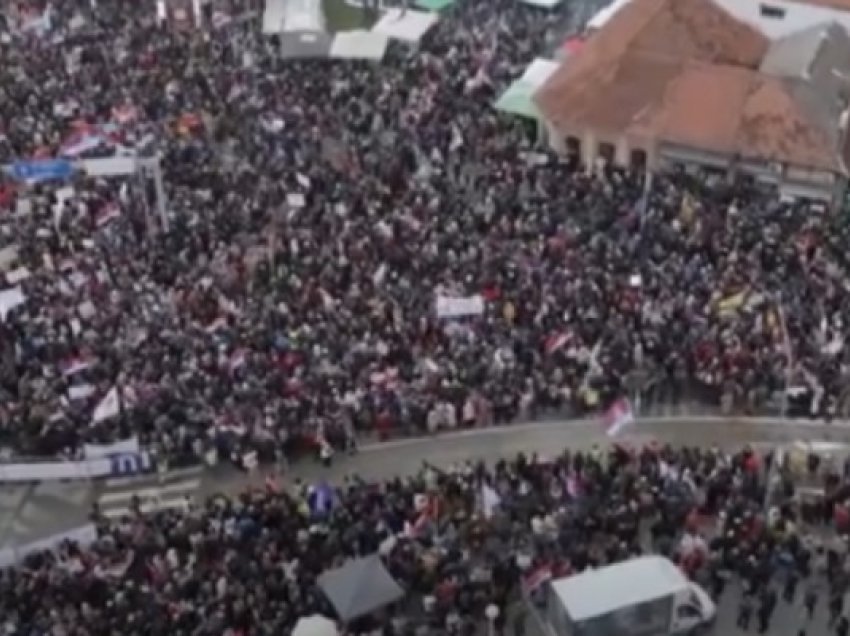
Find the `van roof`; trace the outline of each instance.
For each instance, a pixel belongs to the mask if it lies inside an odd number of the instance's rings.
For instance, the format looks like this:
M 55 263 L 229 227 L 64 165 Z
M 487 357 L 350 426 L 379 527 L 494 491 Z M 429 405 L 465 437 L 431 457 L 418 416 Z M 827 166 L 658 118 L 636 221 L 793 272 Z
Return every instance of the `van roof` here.
M 683 573 L 668 559 L 658 556 L 644 556 L 554 581 L 552 585 L 553 590 L 560 598 L 572 620 L 579 621 L 603 615 L 617 608 L 651 601 L 680 591 L 688 581 Z

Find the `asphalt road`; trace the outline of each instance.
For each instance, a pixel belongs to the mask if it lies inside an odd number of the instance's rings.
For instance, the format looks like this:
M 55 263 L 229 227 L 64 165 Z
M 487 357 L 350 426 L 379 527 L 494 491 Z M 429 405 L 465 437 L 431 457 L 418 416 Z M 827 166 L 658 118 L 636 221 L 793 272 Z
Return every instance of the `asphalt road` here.
M 358 454 L 350 457 L 338 455 L 329 469 L 309 460 L 296 464 L 289 473 L 312 481 L 320 478 L 339 479 L 345 474 L 356 473 L 367 479 L 408 473 L 418 468 L 424 459 L 441 467 L 469 459 L 507 457 L 522 451 L 554 455 L 565 447 L 581 448 L 610 443 L 596 420 L 556 423 L 523 424 L 505 427 L 448 433 L 434 438 L 397 440 L 363 446 Z M 625 443 L 638 444 L 654 441 L 703 446 L 739 447 L 747 442 L 763 446 L 779 446 L 803 439 L 850 444 L 850 425 L 768 419 L 737 420 L 728 418 L 683 416 L 662 418 L 642 419 L 617 440 Z M 104 486 L 78 483 L 46 483 L 22 486 L 0 486 L 0 548 L 20 545 L 85 524 L 92 504 Z M 231 469 L 223 468 L 204 477 L 197 495 L 201 496 L 218 491 L 233 492 L 254 480 L 259 483 L 261 476 L 251 477 Z
M 355 473 L 366 479 L 378 479 L 417 471 L 424 459 L 437 466 L 446 467 L 468 459 L 509 457 L 521 452 L 552 456 L 567 448 L 587 448 L 610 443 L 596 420 L 527 424 L 499 428 L 454 432 L 431 438 L 397 440 L 366 445 L 354 456 L 337 455 L 330 469 L 309 460 L 291 467 L 286 478 L 297 476 L 310 481 L 321 479 L 339 480 L 347 474 Z M 617 439 L 618 443 L 641 445 L 650 442 L 738 448 L 748 443 L 763 449 L 786 445 L 799 440 L 829 442 L 850 447 L 850 425 L 772 419 L 740 420 L 711 417 L 676 417 L 641 420 Z M 102 485 L 45 483 L 39 485 L 0 488 L 0 548 L 43 538 L 85 524 L 91 504 L 102 490 Z M 204 477 L 198 496 L 220 491 L 233 492 L 251 483 L 261 484 L 263 475 L 250 476 L 228 469 L 222 469 Z M 803 612 L 799 598 L 797 604 L 788 605 L 780 601 L 768 632 L 772 636 L 796 636 L 803 625 Z M 743 634 L 735 626 L 739 595 L 733 586 L 724 594 L 714 634 L 718 636 Z M 806 636 L 826 636 L 833 633 L 825 623 L 826 603 L 825 598 Z M 754 619 L 750 631 L 757 630 Z

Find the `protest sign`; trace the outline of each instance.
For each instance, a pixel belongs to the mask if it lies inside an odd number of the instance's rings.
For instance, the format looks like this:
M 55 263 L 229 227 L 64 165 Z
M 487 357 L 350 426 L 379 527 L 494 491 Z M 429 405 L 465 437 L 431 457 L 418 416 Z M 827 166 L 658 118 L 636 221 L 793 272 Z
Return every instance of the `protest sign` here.
M 484 301 L 482 296 L 477 295 L 466 297 L 452 297 L 438 296 L 436 303 L 436 311 L 438 316 L 442 318 L 449 318 L 479 315 L 484 312 Z

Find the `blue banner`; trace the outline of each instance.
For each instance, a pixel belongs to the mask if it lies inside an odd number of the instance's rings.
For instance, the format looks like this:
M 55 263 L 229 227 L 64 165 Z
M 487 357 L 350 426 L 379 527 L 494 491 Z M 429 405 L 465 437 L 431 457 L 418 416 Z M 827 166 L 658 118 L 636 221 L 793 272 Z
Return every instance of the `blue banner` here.
M 11 177 L 17 180 L 33 183 L 37 183 L 50 180 L 66 180 L 73 174 L 73 164 L 69 161 L 61 159 L 53 159 L 51 160 L 20 161 L 11 165 L 8 171 Z

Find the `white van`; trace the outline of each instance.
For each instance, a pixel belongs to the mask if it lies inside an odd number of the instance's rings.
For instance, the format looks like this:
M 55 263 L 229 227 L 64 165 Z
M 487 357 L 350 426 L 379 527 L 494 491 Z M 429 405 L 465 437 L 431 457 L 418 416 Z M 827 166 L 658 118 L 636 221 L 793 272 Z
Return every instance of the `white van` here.
M 550 636 L 651 636 L 692 635 L 709 633 L 716 615 L 716 605 L 702 588 L 691 581 L 668 559 L 658 556 L 644 556 L 573 576 L 551 581 L 542 620 Z

